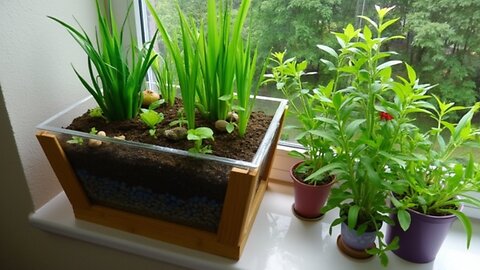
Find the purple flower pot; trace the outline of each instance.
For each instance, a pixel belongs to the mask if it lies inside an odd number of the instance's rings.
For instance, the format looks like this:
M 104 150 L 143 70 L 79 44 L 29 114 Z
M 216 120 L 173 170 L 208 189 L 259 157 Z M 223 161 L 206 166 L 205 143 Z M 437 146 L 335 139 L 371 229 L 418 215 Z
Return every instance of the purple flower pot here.
M 294 187 L 294 210 L 296 214 L 304 218 L 309 219 L 317 219 L 320 215 L 320 210 L 324 205 L 330 193 L 331 187 L 335 181 L 322 185 L 312 185 L 306 184 L 299 180 L 294 176 L 293 172 L 297 166 L 301 164 L 300 162 L 294 165 L 290 171 L 291 178 L 293 179 Z
M 399 249 L 392 251 L 398 256 L 408 261 L 416 263 L 427 263 L 434 260 L 443 242 L 446 237 L 451 226 L 456 219 L 456 216 L 452 215 L 442 216 L 436 216 L 426 215 L 413 210 L 407 209 L 411 217 L 411 225 L 407 231 L 403 231 L 399 224 L 396 214 L 391 214 L 390 216 L 395 223 L 395 226 L 388 225 L 386 233 L 386 242 L 389 243 L 397 236 L 399 237 Z
M 374 243 L 376 236 L 376 231 L 370 232 L 366 232 L 360 235 L 358 235 L 356 231 L 349 228 L 347 224 L 342 222 L 341 227 L 341 233 L 343 242 L 348 246 L 356 250 L 364 250 L 372 247 L 375 245 Z

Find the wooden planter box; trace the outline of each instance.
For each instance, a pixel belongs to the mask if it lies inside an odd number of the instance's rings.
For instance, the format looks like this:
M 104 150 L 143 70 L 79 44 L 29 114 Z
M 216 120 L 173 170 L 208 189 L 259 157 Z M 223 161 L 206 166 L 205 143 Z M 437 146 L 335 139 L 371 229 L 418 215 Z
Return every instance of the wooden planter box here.
M 78 111 L 86 111 L 85 107 L 92 107 L 92 99 L 85 99 L 69 109 L 39 125 L 40 130 L 36 135 L 52 167 L 72 206 L 76 218 L 190 248 L 238 260 L 244 247 L 267 185 L 273 157 L 280 134 L 286 104 L 285 100 L 270 100 L 277 103 L 272 124 L 259 149 L 257 155 L 252 162 L 234 161 L 208 156 L 204 160 L 200 157 L 181 152 L 179 156 L 173 158 L 191 160 L 193 166 L 197 163 L 204 164 L 218 163 L 228 169 L 224 199 L 217 211 L 219 216 L 218 221 L 213 228 L 205 229 L 174 221 L 139 211 L 117 207 L 96 199 L 78 168 L 78 164 L 69 159 L 68 148 L 64 142 L 73 135 L 103 140 L 111 146 L 117 144 L 139 154 L 146 150 L 155 154 L 157 150 L 149 146 L 147 150 L 134 148 L 141 144 L 107 138 L 101 138 L 95 135 L 64 130 L 62 127 L 67 125 L 72 113 L 78 115 Z M 160 149 L 158 155 L 176 155 L 175 151 Z M 132 187 L 132 183 L 128 183 L 127 190 L 140 189 L 145 193 L 146 187 Z M 196 211 L 203 210 L 188 209 L 192 216 L 199 215 Z M 96 156 L 102 156 L 101 152 L 91 156 L 93 163 Z

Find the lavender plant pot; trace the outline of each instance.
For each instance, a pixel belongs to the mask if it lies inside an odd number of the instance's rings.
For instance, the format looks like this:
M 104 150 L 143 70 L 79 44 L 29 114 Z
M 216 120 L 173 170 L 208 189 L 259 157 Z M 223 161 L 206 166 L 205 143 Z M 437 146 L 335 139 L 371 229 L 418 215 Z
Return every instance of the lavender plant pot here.
M 386 240 L 389 244 L 397 235 L 399 238 L 399 249 L 392 251 L 399 257 L 408 261 L 416 263 L 428 263 L 435 260 L 437 254 L 453 223 L 456 219 L 456 216 L 452 215 L 442 216 L 436 216 L 426 215 L 410 209 L 407 209 L 411 217 L 411 225 L 407 231 L 403 231 L 399 224 L 398 219 L 396 214 L 391 214 L 390 216 L 395 223 L 395 225 L 388 225 L 386 233 Z
M 334 180 L 329 183 L 322 185 L 312 185 L 304 183 L 298 179 L 293 174 L 294 169 L 302 163 L 300 162 L 291 167 L 290 174 L 294 184 L 294 198 L 295 200 L 293 208 L 295 215 L 300 218 L 309 220 L 313 220 L 321 218 L 320 210 L 324 205 L 330 193 L 331 187 L 335 181 Z
M 376 237 L 376 233 L 375 231 L 371 232 L 366 232 L 360 235 L 358 235 L 356 231 L 349 228 L 347 224 L 342 222 L 341 227 L 341 234 L 343 242 L 349 247 L 356 250 L 362 251 L 369 248 L 373 247 L 375 245 L 374 242 Z

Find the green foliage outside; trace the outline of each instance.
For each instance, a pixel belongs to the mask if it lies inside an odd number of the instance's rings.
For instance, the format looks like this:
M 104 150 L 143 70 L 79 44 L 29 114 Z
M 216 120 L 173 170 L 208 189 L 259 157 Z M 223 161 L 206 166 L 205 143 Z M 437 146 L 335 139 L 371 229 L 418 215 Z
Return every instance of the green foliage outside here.
M 444 0 L 440 1 L 420 0 L 263 0 L 252 1 L 252 9 L 246 23 L 253 42 L 259 45 L 259 60 L 268 58 L 270 51 L 283 51 L 288 48 L 288 54 L 297 56 L 297 60 L 306 60 L 310 63 L 306 71 L 318 71 L 319 75 L 311 80 L 323 82 L 327 72 L 318 60 L 322 57 L 315 48 L 316 44 L 324 44 L 334 47 L 336 42 L 330 32 L 341 32 L 344 25 L 351 23 L 360 28 L 364 22 L 358 19 L 356 15 L 372 16 L 373 5 L 386 6 L 396 6 L 392 16 L 401 17 L 401 22 L 392 27 L 389 31 L 403 34 L 407 39 L 390 44 L 391 48 L 400 53 L 397 57 L 412 64 L 422 81 L 438 85 L 432 92 L 441 98 L 462 105 L 473 105 L 480 96 L 480 34 L 480 0 Z M 189 15 L 198 20 L 206 17 L 206 6 L 204 0 L 179 0 L 179 5 Z M 168 28 L 178 25 L 175 19 L 175 1 L 157 0 L 157 10 L 162 11 Z M 234 0 L 234 7 L 238 7 L 240 0 Z M 272 88 L 268 94 L 275 92 Z

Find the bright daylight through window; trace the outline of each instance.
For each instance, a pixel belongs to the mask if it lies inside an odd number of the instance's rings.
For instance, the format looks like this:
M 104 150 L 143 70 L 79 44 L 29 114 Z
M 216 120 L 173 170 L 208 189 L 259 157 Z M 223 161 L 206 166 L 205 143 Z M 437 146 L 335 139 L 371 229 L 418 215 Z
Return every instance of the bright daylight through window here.
M 406 0 L 330 0 L 326 1 L 310 0 L 254 0 L 245 23 L 252 43 L 258 47 L 258 72 L 265 60 L 270 60 L 266 73 L 272 73 L 272 52 L 286 52 L 285 59 L 295 57 L 298 62 L 307 61 L 302 77 L 302 87 L 309 90 L 328 83 L 334 73 L 329 62 L 321 59 L 330 59 L 329 51 L 317 48 L 317 44 L 325 44 L 335 49 L 339 48 L 336 37 L 331 32 L 342 32 L 344 27 L 350 23 L 357 29 L 362 29 L 367 21 L 358 16 L 375 18 L 375 5 L 382 7 L 396 6 L 389 14 L 390 18 L 400 18 L 397 22 L 388 27 L 388 36 L 403 36 L 404 38 L 391 40 L 383 50 L 394 52 L 390 60 L 399 60 L 407 62 L 414 68 L 421 83 L 437 84 L 429 93 L 456 105 L 468 107 L 480 101 L 480 24 L 480 1 L 465 1 L 465 6 L 458 0 L 441 1 L 419 0 L 412 1 Z M 182 11 L 200 26 L 200 22 L 206 20 L 207 7 L 205 0 L 150 0 L 167 29 L 178 29 L 171 32 L 174 36 L 179 30 L 178 24 L 177 4 Z M 142 28 L 147 41 L 151 38 L 156 29 L 156 25 L 143 2 L 139 0 L 144 24 Z M 298 123 L 295 117 L 288 117 L 285 124 L 286 128 L 281 136 L 283 141 L 296 142 L 301 131 L 291 128 Z M 280 85 L 271 82 L 263 85 L 258 94 L 266 96 L 285 98 L 284 94 L 276 88 Z M 419 114 L 416 118 L 417 125 L 425 130 L 436 124 L 434 120 L 424 114 Z M 407 76 L 405 69 L 395 66 L 392 77 Z M 450 115 L 449 121 L 456 122 L 467 110 L 461 110 Z M 470 150 L 466 145 L 455 152 L 459 157 Z M 479 127 L 480 119 L 478 114 L 473 120 L 473 127 Z M 480 161 L 480 151 L 473 151 L 475 160 Z M 233 0 L 234 9 L 239 8 L 240 0 Z M 164 47 L 159 44 L 159 51 Z

